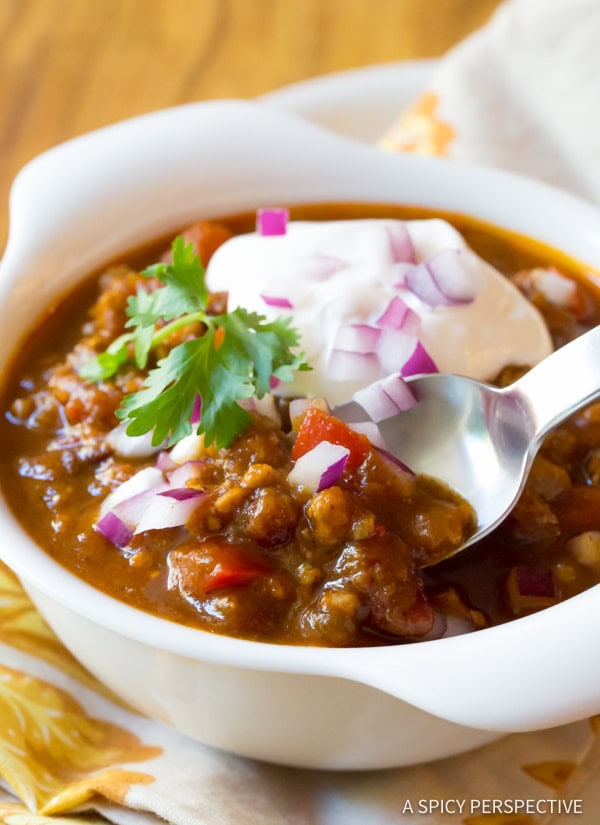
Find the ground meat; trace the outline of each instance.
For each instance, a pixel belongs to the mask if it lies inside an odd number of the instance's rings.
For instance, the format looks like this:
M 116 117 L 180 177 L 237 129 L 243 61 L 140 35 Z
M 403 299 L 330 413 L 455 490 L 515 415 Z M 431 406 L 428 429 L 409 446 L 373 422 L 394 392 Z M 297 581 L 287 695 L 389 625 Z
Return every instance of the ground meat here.
M 313 495 L 306 506 L 306 512 L 315 540 L 320 544 L 328 546 L 345 541 L 352 526 L 352 503 L 349 495 L 338 486 L 334 486 Z
M 428 632 L 433 625 L 433 612 L 424 597 L 420 580 L 414 569 L 410 550 L 399 537 L 387 535 L 345 545 L 329 577 L 311 606 L 302 613 L 300 620 L 306 636 L 323 635 L 330 644 L 348 644 L 356 634 L 359 621 L 379 632 L 400 637 L 417 637 Z
M 293 538 L 300 515 L 299 506 L 284 487 L 268 487 L 254 490 L 249 498 L 244 504 L 235 521 L 235 527 L 240 534 L 249 538 L 265 547 L 272 547 L 287 543 Z
M 232 544 L 221 538 L 182 546 L 170 552 L 168 559 L 169 575 L 168 588 L 177 590 L 202 616 L 206 622 L 234 635 L 265 634 L 280 621 L 295 596 L 295 589 L 292 577 L 287 572 L 269 564 L 263 553 L 250 542 Z

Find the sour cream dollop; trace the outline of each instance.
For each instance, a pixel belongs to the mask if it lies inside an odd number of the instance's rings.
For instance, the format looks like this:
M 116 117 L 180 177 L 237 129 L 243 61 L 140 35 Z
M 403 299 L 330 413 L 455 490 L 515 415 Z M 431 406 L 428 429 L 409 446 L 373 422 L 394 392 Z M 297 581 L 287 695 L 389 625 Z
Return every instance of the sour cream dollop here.
M 534 365 L 552 352 L 552 343 L 542 316 L 502 274 L 474 253 L 453 226 L 440 219 L 400 222 L 393 220 L 358 220 L 288 223 L 286 235 L 264 236 L 254 233 L 233 237 L 216 251 L 206 271 L 209 289 L 229 292 L 228 309 L 243 307 L 271 318 L 290 315 L 301 336 L 301 347 L 313 370 L 297 374 L 294 384 L 281 384 L 277 391 L 285 394 L 325 397 L 332 404 L 347 402 L 357 390 L 385 375 L 381 373 L 348 380 L 338 380 L 330 365 L 341 327 L 357 324 L 375 325 L 396 295 L 419 317 L 416 335 L 441 372 L 462 374 L 480 380 L 489 380 L 510 364 Z M 458 250 L 475 295 L 471 302 L 450 306 L 429 306 L 409 289 L 398 284 L 401 270 L 390 239 L 399 224 L 407 228 L 418 263 L 450 249 Z

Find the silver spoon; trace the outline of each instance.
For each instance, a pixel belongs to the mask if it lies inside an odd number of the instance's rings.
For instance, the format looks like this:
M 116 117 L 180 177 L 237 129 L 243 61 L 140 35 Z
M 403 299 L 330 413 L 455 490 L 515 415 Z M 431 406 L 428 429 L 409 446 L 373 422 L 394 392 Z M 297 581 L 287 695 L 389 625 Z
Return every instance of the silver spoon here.
M 501 389 L 461 376 L 438 374 L 414 377 L 408 380 L 418 402 L 412 409 L 377 423 L 388 450 L 416 472 L 438 478 L 460 494 L 473 506 L 477 516 L 477 530 L 456 552 L 468 547 L 488 534 L 509 514 L 523 488 L 533 460 L 545 435 L 573 412 L 600 396 L 600 325 L 550 355 L 513 384 Z M 372 420 L 355 401 L 335 408 L 335 415 L 348 423 Z

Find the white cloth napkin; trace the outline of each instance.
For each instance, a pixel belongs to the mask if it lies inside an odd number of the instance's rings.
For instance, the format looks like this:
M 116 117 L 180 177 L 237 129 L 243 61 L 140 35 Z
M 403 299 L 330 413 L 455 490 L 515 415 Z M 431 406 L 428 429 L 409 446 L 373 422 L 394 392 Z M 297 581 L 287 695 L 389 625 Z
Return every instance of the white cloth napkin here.
M 498 166 L 542 179 L 593 200 L 600 201 L 600 131 L 596 121 L 600 104 L 600 2 L 596 0 L 513 0 L 502 5 L 487 26 L 467 39 L 448 54 L 434 74 L 427 92 L 408 112 L 402 113 L 381 142 L 386 148 L 436 154 Z
M 14 825 L 47 825 L 51 822 L 97 823 L 102 815 L 118 825 L 146 825 L 163 820 L 180 825 L 397 825 L 506 825 L 594 823 L 597 812 L 587 810 L 574 820 L 572 815 L 488 815 L 482 805 L 493 800 L 520 800 L 550 810 L 549 800 L 577 799 L 584 784 L 600 773 L 600 719 L 586 720 L 554 730 L 510 736 L 471 753 L 422 766 L 369 773 L 342 774 L 299 771 L 255 763 L 206 748 L 123 707 L 76 664 L 47 629 L 14 578 L 0 566 L 0 785 L 0 821 Z M 600 201 L 600 133 L 594 128 L 600 101 L 600 0 L 513 0 L 502 7 L 486 28 L 471 37 L 442 60 L 427 92 L 394 124 L 382 142 L 386 147 L 475 160 L 535 175 Z M 48 814 L 70 817 L 49 820 Z

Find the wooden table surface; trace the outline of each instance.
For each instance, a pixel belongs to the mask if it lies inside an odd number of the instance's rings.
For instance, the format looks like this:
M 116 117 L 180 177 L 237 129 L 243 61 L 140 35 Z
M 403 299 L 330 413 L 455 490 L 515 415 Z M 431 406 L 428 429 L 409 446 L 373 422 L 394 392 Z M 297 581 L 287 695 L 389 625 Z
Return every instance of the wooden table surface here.
M 155 109 L 195 100 L 223 97 L 251 97 L 290 83 L 329 72 L 390 61 L 439 56 L 469 32 L 484 23 L 500 0 L 0 0 L 0 251 L 5 245 L 8 223 L 8 196 L 11 180 L 21 166 L 38 153 L 63 140 L 120 119 Z

